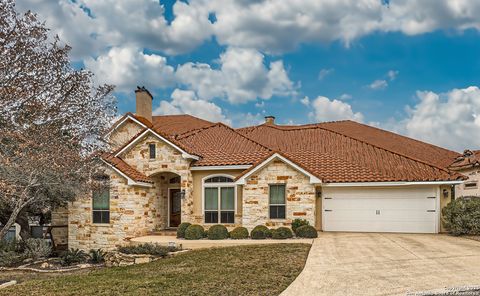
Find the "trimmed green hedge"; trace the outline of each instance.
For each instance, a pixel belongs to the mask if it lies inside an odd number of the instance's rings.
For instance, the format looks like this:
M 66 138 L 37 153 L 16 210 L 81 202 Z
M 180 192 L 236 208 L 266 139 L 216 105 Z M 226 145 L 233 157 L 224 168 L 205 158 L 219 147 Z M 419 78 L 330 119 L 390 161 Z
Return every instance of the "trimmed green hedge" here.
M 270 229 L 267 227 L 263 225 L 256 225 L 250 234 L 252 239 L 261 239 L 270 238 L 272 233 Z
M 292 238 L 293 236 L 293 234 L 290 228 L 284 227 L 279 227 L 279 228 L 272 230 L 272 238 L 275 239 L 283 239 Z
M 185 231 L 185 239 L 190 240 L 196 240 L 201 239 L 205 237 L 205 232 L 204 228 L 201 225 L 195 224 L 188 226 L 186 230 Z
M 207 232 L 207 235 L 208 239 L 213 240 L 220 240 L 228 238 L 228 232 L 227 228 L 223 225 L 217 224 L 219 225 L 214 225 L 209 228 Z
M 185 232 L 188 227 L 193 224 L 186 222 L 184 222 L 179 225 L 177 229 L 177 238 L 184 238 L 185 236 Z
M 453 235 L 480 235 L 480 198 L 476 197 L 461 197 L 451 202 L 442 210 L 443 218 L 443 223 L 446 229 Z
M 309 225 L 309 222 L 307 220 L 303 219 L 297 219 L 299 218 L 295 219 L 294 219 L 291 225 L 292 229 L 292 230 L 295 234 L 297 233 L 297 229 L 302 226 Z
M 317 230 L 312 226 L 308 225 L 304 225 L 299 227 L 296 229 L 296 235 L 297 237 L 306 238 L 317 238 L 318 236 Z
M 249 235 L 248 229 L 244 227 L 237 227 L 231 231 L 230 234 L 230 238 L 233 239 L 247 239 Z

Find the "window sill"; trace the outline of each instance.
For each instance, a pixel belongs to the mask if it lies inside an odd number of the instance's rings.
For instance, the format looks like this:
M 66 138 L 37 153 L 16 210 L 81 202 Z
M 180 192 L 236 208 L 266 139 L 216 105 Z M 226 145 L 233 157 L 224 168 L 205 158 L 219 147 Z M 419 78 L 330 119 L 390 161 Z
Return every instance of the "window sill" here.
M 109 223 L 91 223 L 92 226 L 103 227 L 108 227 L 112 225 Z

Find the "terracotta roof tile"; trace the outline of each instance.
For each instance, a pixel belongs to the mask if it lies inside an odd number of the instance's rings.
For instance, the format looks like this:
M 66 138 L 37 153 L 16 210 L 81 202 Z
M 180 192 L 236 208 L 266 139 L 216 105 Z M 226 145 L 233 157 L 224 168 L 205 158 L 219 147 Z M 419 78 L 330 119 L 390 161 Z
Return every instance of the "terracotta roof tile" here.
M 108 153 L 104 153 L 101 157 L 102 159 L 122 172 L 134 181 L 141 182 L 153 183 L 153 181 L 148 177 L 142 173 L 138 171 L 129 165 L 119 157 L 116 157 L 112 154 Z
M 463 154 L 459 156 L 450 164 L 449 168 L 453 170 L 461 170 L 471 168 L 475 166 L 480 166 L 480 150 L 465 150 Z

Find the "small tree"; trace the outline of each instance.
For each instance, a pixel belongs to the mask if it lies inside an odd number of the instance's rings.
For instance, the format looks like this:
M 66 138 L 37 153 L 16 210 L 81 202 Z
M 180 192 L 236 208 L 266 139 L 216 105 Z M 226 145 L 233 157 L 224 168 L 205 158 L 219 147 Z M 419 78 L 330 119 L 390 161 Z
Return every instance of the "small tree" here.
M 92 171 L 96 169 L 94 154 L 107 147 L 102 138 L 115 115 L 115 101 L 111 93 L 114 87 L 107 85 L 96 87 L 93 82 L 93 73 L 83 70 L 74 70 L 70 65 L 68 55 L 70 48 L 59 41 L 58 37 L 50 38 L 46 26 L 38 21 L 35 14 L 28 12 L 23 15 L 17 15 L 14 9 L 14 2 L 10 0 L 0 1 L 0 211 L 9 215 L 8 219 L 0 231 L 1 240 L 22 211 L 28 208 L 44 209 L 64 204 L 87 190 L 92 185 L 89 181 Z

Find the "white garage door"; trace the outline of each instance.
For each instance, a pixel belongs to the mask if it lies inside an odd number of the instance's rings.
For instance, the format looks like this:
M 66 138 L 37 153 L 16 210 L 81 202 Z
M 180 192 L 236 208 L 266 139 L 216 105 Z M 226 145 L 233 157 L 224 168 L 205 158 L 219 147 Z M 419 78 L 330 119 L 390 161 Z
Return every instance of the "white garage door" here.
M 323 225 L 323 231 L 381 232 L 429 233 L 437 233 L 437 200 L 435 187 L 370 188 L 352 187 L 347 188 L 339 187 L 324 187 L 322 191 Z

